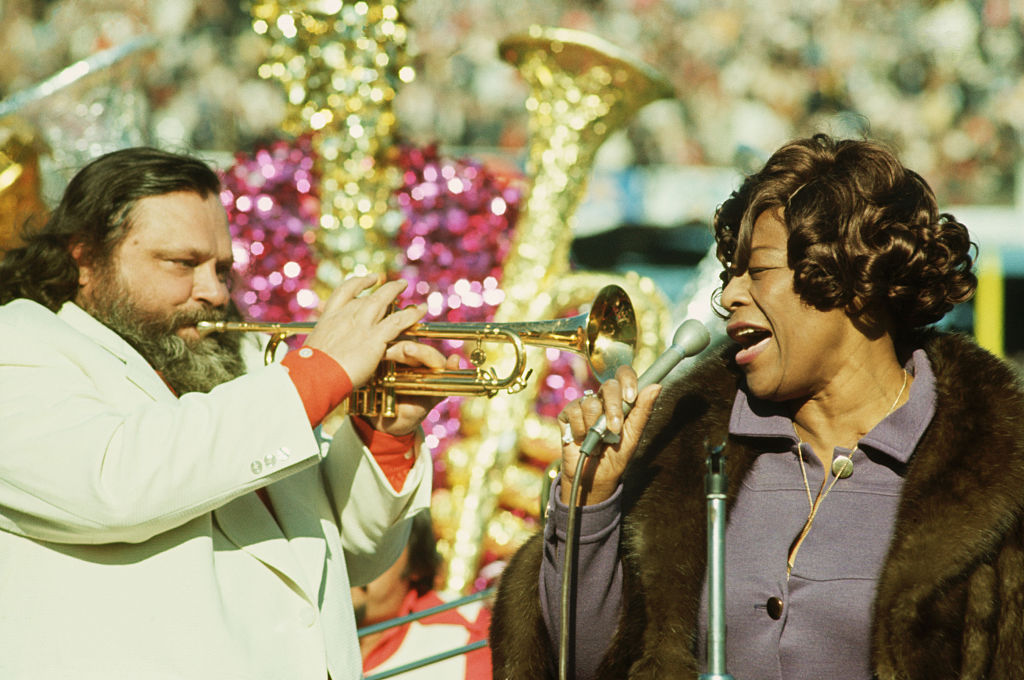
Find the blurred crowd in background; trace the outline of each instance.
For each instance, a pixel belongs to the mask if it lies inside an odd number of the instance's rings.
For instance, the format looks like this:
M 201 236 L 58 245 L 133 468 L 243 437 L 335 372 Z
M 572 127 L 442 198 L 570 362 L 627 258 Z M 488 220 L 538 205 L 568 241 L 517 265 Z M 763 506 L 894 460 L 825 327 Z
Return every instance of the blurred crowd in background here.
M 400 90 L 395 104 L 402 135 L 451 150 L 521 150 L 526 135 L 525 88 L 514 69 L 498 58 L 497 42 L 534 24 L 577 28 L 607 39 L 650 64 L 673 82 L 678 98 L 652 104 L 639 114 L 623 139 L 605 149 L 600 161 L 611 166 L 680 165 L 742 166 L 755 162 L 785 139 L 819 129 L 842 135 L 868 135 L 894 143 L 906 163 L 930 179 L 944 203 L 1013 204 L 1024 126 L 1024 4 L 1017 0 L 678 0 L 415 0 L 396 4 L 409 27 L 409 46 L 417 76 Z M 4 0 L 0 5 L 0 96 L 7 97 L 100 50 L 144 36 L 157 38 L 159 46 L 142 57 L 141 82 L 152 140 L 191 148 L 235 152 L 275 135 L 285 108 L 279 86 L 256 75 L 268 49 L 265 39 L 253 32 L 247 3 L 228 0 Z

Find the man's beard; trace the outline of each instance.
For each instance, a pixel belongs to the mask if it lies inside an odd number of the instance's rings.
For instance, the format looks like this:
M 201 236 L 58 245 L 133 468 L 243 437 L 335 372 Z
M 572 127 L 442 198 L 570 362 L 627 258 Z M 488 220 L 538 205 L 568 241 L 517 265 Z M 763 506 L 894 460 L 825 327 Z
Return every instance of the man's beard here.
M 245 368 L 240 349 L 241 341 L 239 334 L 219 333 L 194 341 L 187 341 L 174 333 L 181 327 L 193 326 L 200 321 L 225 320 L 235 310 L 204 307 L 196 310 L 175 312 L 169 315 L 158 315 L 140 310 L 129 292 L 118 279 L 116 273 L 107 269 L 102 275 L 90 300 L 82 302 L 83 307 L 94 317 L 119 335 L 137 350 L 174 390 L 179 395 L 191 392 L 208 392 L 218 385 L 245 374 Z

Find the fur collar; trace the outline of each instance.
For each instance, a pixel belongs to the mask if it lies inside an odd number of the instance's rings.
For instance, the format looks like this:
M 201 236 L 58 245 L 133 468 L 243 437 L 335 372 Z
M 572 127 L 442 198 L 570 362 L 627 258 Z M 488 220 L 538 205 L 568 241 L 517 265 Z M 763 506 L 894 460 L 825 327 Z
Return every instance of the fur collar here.
M 1024 394 L 1012 369 L 963 337 L 929 332 L 916 338 L 912 345 L 926 349 L 936 379 L 936 413 L 909 462 L 890 549 L 878 583 L 872 634 L 872 666 L 879 679 L 1014 678 L 1024 666 L 1024 639 L 1021 635 L 1021 604 L 1024 600 Z M 646 438 L 623 479 L 623 611 L 616 634 L 598 672 L 601 679 L 697 677 L 696 630 L 706 556 L 706 504 L 704 486 L 706 445 L 726 440 L 730 505 L 758 453 L 739 437 L 727 438 L 727 427 L 739 374 L 732 362 L 733 350 L 722 350 L 704 361 L 684 366 L 690 370 L 680 382 L 664 389 L 648 427 Z M 508 679 L 555 677 L 553 660 L 557 658 L 542 623 L 537 577 L 542 559 L 542 533 L 537 534 L 515 554 L 502 576 L 491 632 L 496 677 Z
M 873 639 L 876 667 L 913 665 L 913 655 L 935 653 L 923 644 L 920 651 L 908 651 L 922 614 L 947 584 L 964 580 L 977 564 L 991 559 L 1012 526 L 1024 511 L 1024 398 L 1015 374 L 1007 365 L 958 335 L 929 333 L 915 339 L 926 350 L 936 378 L 936 414 L 909 463 L 891 548 L 879 582 Z M 697 672 L 692 647 L 679 641 L 695 641 L 696 614 L 705 567 L 706 502 L 703 489 L 705 444 L 725 441 L 730 505 L 758 453 L 745 442 L 726 434 L 738 377 L 732 358 L 736 349 L 728 349 L 697 365 L 685 379 L 663 392 L 647 430 L 649 434 L 624 478 L 624 557 L 627 567 L 626 599 L 622 622 L 608 659 L 634 658 L 637 646 L 645 651 L 629 677 L 662 677 L 682 669 Z

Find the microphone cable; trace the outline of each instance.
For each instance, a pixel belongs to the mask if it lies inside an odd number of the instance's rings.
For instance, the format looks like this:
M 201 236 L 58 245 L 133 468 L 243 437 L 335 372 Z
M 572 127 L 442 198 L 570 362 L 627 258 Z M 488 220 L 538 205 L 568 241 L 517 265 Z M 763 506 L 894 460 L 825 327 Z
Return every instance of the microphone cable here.
M 574 637 L 570 631 L 570 616 L 574 614 L 574 609 L 571 605 L 574 600 L 575 591 L 573 579 L 578 545 L 577 526 L 579 484 L 586 461 L 590 459 L 594 449 L 599 442 L 615 443 L 619 436 L 607 432 L 606 420 L 603 413 L 589 430 L 580 446 L 580 452 L 570 490 L 561 583 L 560 602 L 559 661 L 558 680 L 569 680 L 570 644 Z M 638 381 L 638 393 L 647 386 L 661 382 L 683 359 L 698 354 L 710 344 L 710 334 L 701 322 L 692 319 L 683 322 L 675 332 L 671 346 L 641 375 Z M 624 403 L 622 415 L 627 416 L 632 408 L 632 404 Z

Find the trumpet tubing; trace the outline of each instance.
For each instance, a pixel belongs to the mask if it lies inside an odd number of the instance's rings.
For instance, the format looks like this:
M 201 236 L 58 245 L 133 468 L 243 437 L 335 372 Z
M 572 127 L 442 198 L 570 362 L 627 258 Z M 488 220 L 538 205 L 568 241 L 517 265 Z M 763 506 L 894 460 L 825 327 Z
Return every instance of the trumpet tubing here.
M 637 330 L 634 310 L 628 296 L 622 288 L 611 284 L 602 289 L 592 303 L 590 311 L 570 318 L 528 322 L 497 323 L 493 322 L 427 322 L 414 324 L 396 340 L 419 340 L 438 339 L 476 342 L 468 358 L 475 368 L 434 370 L 425 368 L 400 367 L 393 361 L 385 360 L 380 363 L 375 376 L 368 384 L 353 391 L 349 401 L 349 412 L 354 414 L 395 416 L 396 395 L 447 397 L 452 396 L 494 396 L 502 391 L 513 393 L 523 390 L 532 371 L 527 366 L 526 345 L 570 351 L 584 356 L 600 381 L 613 377 L 619 366 L 632 363 L 636 348 Z M 264 356 L 266 364 L 271 363 L 279 343 L 290 336 L 309 333 L 315 326 L 313 322 L 271 323 L 244 321 L 205 321 L 198 324 L 200 335 L 227 332 L 254 332 L 269 335 Z M 485 368 L 486 355 L 481 346 L 485 341 L 511 344 L 515 354 L 514 365 L 504 377 L 498 375 L 493 368 Z

